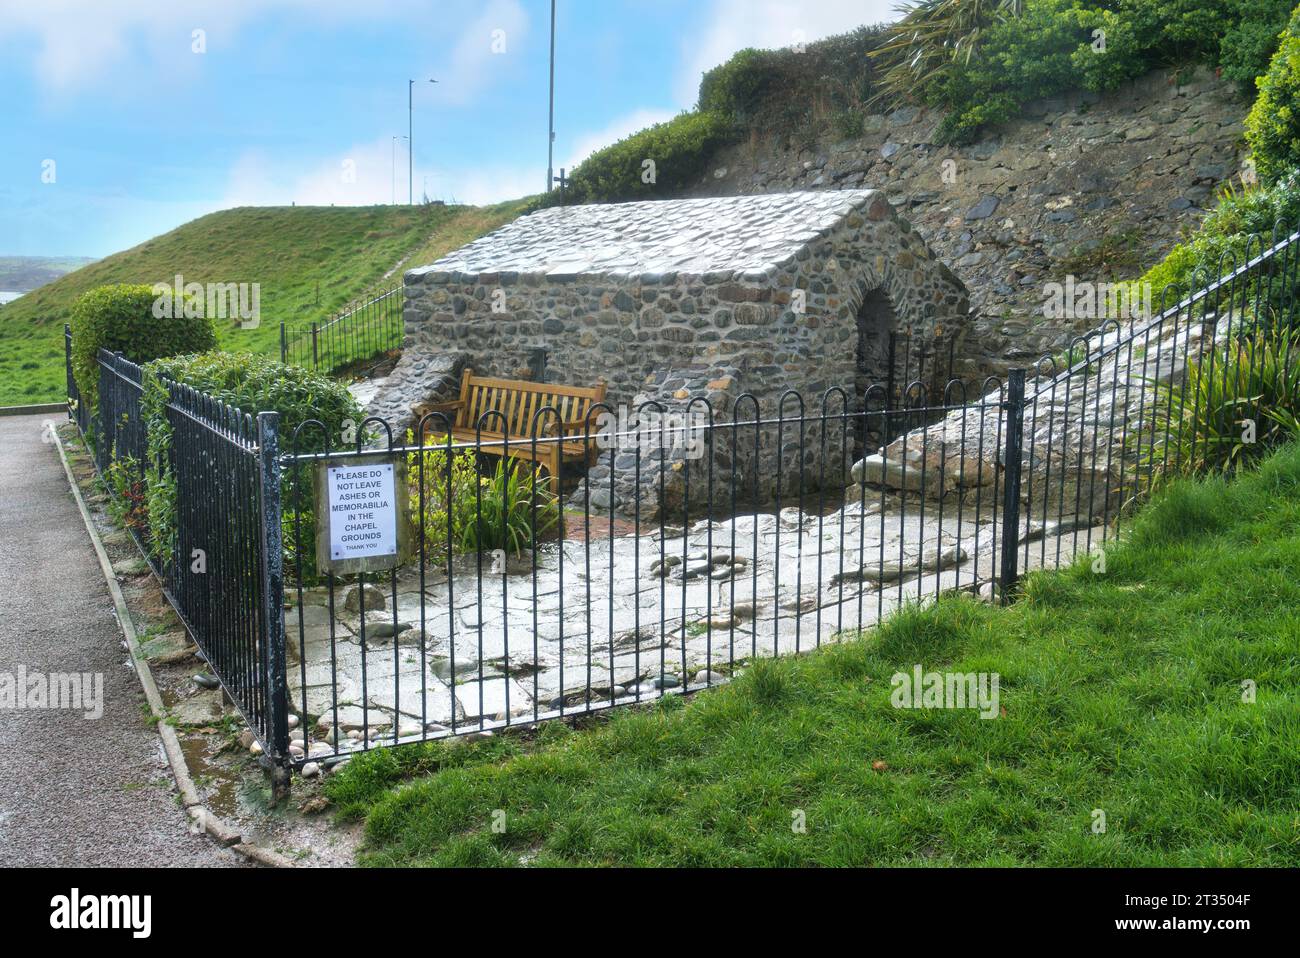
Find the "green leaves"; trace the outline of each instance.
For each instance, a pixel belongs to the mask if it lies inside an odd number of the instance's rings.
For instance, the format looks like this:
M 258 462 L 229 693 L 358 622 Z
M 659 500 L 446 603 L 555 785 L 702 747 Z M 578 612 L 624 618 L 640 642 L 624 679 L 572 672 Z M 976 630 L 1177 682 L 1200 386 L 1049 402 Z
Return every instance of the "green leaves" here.
M 450 553 L 488 552 L 500 549 L 518 556 L 535 541 L 543 541 L 558 529 L 561 506 L 551 489 L 553 480 L 543 477 L 530 464 L 499 458 L 492 474 L 481 476 L 473 449 L 438 449 L 446 437 L 425 437 L 423 450 L 408 454 L 408 474 L 411 484 L 411 511 L 422 529 L 426 556 L 430 559 L 444 558 Z M 414 445 L 414 435 L 408 432 L 408 445 Z
M 170 310 L 154 310 L 159 295 L 148 284 L 117 284 L 95 288 L 82 295 L 74 304 L 72 316 L 72 357 L 74 377 L 83 400 L 97 408 L 99 377 L 97 358 L 99 348 L 122 353 L 133 362 L 141 364 L 160 357 L 211 350 L 216 346 L 215 330 L 210 319 L 185 315 L 184 304 L 173 304 Z
M 1234 474 L 1257 463 L 1283 443 L 1300 435 L 1300 330 L 1261 328 L 1228 344 L 1224 349 L 1209 351 L 1187 369 L 1184 381 L 1171 385 L 1153 384 L 1156 396 L 1153 408 L 1169 414 L 1169 431 L 1155 437 L 1135 435 L 1132 444 L 1137 455 L 1135 467 L 1138 471 L 1189 475 L 1210 474 Z
M 1246 139 L 1251 148 L 1257 173 L 1264 183 L 1273 184 L 1300 165 L 1300 115 L 1297 111 L 1297 96 L 1300 92 L 1300 7 L 1281 39 L 1281 43 L 1266 72 L 1258 81 L 1259 95 L 1246 121 Z

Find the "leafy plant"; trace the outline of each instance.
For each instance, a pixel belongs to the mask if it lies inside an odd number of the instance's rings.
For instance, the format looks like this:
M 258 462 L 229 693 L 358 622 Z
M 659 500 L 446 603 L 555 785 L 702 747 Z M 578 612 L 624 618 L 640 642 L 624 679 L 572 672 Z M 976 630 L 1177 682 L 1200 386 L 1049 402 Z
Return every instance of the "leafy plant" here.
M 1260 329 L 1236 338 L 1224 348 L 1210 351 L 1188 366 L 1183 381 L 1171 384 L 1153 383 L 1156 398 L 1153 407 L 1162 417 L 1168 410 L 1169 429 L 1159 429 L 1154 437 L 1140 434 L 1133 437 L 1139 469 L 1145 472 L 1190 475 L 1209 473 L 1231 474 L 1253 466 L 1283 443 L 1300 435 L 1300 330 Z
M 268 356 L 216 352 L 159 359 L 144 365 L 141 410 L 146 427 L 148 459 L 145 470 L 150 521 L 149 536 L 151 552 L 158 558 L 170 557 L 175 543 L 176 482 L 171 460 L 172 428 L 167 415 L 168 395 L 166 380 L 186 385 L 245 413 L 278 412 L 282 452 L 319 452 L 344 446 L 363 420 L 363 413 L 346 386 L 319 373 L 281 362 Z M 311 470 L 303 465 L 286 468 L 282 482 L 282 504 L 287 568 L 294 573 L 300 570 L 304 582 L 316 579 L 314 499 Z
M 1273 183 L 1300 166 L 1300 105 L 1296 102 L 1300 93 L 1300 7 L 1298 7 L 1280 40 L 1280 45 L 1271 60 L 1267 71 L 1257 80 L 1259 95 L 1246 120 L 1246 139 L 1251 148 L 1257 173 L 1265 184 Z
M 502 457 L 491 477 L 481 478 L 473 510 L 463 529 L 460 539 L 461 551 L 470 552 L 503 549 L 517 556 L 532 544 L 534 538 L 543 539 L 556 527 L 559 519 L 559 500 L 550 492 L 551 478 L 540 478 L 540 470 L 522 465 L 519 461 Z
M 210 319 L 186 314 L 188 301 L 165 310 L 154 310 L 159 297 L 152 286 L 143 284 L 116 284 L 92 289 L 77 299 L 72 312 L 72 361 L 74 378 L 83 401 L 89 403 L 92 410 L 98 407 L 99 368 L 97 360 L 99 348 L 122 353 L 133 362 L 140 363 L 181 353 L 195 353 L 213 349 L 216 345 L 215 329 Z
M 918 85 L 930 85 L 962 66 L 968 66 L 986 31 L 993 25 L 1022 15 L 1025 0 L 909 0 L 898 7 L 905 15 L 890 32 L 884 43 L 871 54 L 883 69 L 877 99 L 908 100 Z
M 107 496 L 106 507 L 111 518 L 121 527 L 143 534 L 148 532 L 150 515 L 145 481 L 138 461 L 132 455 L 119 458 L 114 457 L 103 473 L 103 483 Z
M 1271 186 L 1239 189 L 1227 187 L 1221 191 L 1218 204 L 1206 217 L 1195 232 L 1189 234 L 1141 278 L 1140 283 L 1149 283 L 1154 292 L 1174 287 L 1165 297 L 1166 306 L 1174 305 L 1180 297 L 1201 288 L 1261 252 L 1273 242 L 1274 235 L 1279 240 L 1290 234 L 1300 222 L 1300 173 L 1292 171 Z M 1235 286 L 1237 300 L 1242 303 L 1254 300 L 1258 293 L 1273 310 L 1294 309 L 1296 289 L 1280 276 L 1259 270 L 1252 280 Z
M 445 437 L 426 437 L 421 450 L 408 453 L 411 509 L 421 528 L 428 559 L 443 559 L 450 553 L 465 553 L 503 549 L 518 556 L 536 540 L 544 540 L 558 529 L 560 510 L 558 499 L 551 491 L 552 480 L 539 478 L 539 472 L 514 460 L 501 459 L 490 476 L 481 476 L 473 449 L 438 448 L 448 443 Z M 414 435 L 408 432 L 407 445 L 414 446 Z

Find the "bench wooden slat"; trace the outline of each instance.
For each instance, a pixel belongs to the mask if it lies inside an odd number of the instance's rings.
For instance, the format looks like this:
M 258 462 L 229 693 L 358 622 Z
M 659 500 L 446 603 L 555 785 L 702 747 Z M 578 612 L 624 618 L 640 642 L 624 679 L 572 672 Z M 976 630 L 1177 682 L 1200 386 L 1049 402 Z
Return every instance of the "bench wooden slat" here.
M 531 442 L 534 426 L 540 426 L 539 439 L 560 436 L 566 423 L 585 420 L 594 405 L 604 401 L 607 387 L 603 384 L 587 387 L 473 376 L 472 368 L 463 372 L 452 432 L 454 439 L 472 442 L 481 435 L 484 444 L 509 436 L 508 454 L 513 457 L 536 461 L 554 477 L 560 476 L 562 461 L 585 461 L 599 452 L 594 444 L 572 439 L 540 443 L 534 455 Z M 535 424 L 537 414 L 548 406 L 556 411 Z M 500 415 L 489 415 L 480 434 L 478 423 L 490 411 Z M 589 431 L 595 435 L 594 419 Z M 495 454 L 489 449 L 484 449 L 485 454 Z

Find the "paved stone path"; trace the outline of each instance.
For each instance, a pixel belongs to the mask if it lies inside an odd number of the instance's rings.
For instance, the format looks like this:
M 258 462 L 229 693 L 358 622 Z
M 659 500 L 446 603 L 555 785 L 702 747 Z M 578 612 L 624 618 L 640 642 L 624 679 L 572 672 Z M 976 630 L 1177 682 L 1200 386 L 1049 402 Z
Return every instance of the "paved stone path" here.
M 174 798 L 174 784 L 156 733 L 143 719 L 143 693 L 126 657 L 107 587 L 53 443 L 42 442 L 42 423 L 60 415 L 0 417 L 0 683 L 22 671 L 42 678 L 53 673 L 101 673 L 103 716 L 89 721 L 81 711 L 0 707 L 0 866 L 210 866 L 239 864 L 242 860 L 203 835 L 191 833 L 188 816 Z

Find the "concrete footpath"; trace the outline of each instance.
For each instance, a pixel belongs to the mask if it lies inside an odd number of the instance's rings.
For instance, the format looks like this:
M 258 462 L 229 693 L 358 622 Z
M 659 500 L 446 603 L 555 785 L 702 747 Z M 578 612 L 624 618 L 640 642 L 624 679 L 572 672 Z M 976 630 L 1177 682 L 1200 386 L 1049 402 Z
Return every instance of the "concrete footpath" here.
M 61 422 L 58 413 L 0 418 L 0 866 L 204 866 L 245 864 L 240 856 L 191 831 L 191 820 L 176 799 L 174 783 L 157 734 L 145 719 L 144 694 L 129 661 L 98 560 L 71 492 L 55 445 L 42 439 L 45 421 Z M 87 720 L 83 710 L 28 707 L 32 689 L 49 688 L 53 674 L 101 676 L 103 716 Z M 25 675 L 22 699 L 13 704 L 5 700 L 6 684 Z

